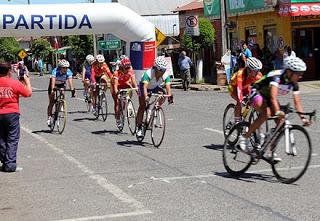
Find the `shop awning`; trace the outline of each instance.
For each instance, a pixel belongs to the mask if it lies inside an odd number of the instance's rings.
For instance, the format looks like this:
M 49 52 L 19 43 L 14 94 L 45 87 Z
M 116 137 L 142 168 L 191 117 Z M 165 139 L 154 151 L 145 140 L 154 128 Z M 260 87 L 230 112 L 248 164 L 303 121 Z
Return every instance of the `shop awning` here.
M 303 16 L 316 15 L 320 15 L 320 1 L 319 3 L 313 2 L 315 3 L 310 3 L 304 2 L 306 3 L 298 3 L 284 4 L 280 4 L 278 14 L 281 16 Z

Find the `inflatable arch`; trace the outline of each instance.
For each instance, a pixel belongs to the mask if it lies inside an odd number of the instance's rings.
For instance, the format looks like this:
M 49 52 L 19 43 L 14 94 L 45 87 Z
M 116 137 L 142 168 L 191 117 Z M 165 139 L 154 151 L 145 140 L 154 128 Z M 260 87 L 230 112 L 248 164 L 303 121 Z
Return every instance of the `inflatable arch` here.
M 136 70 L 142 70 L 150 67 L 153 63 L 155 55 L 155 26 L 151 23 L 130 9 L 118 3 L 82 3 L 78 4 L 63 4 L 31 5 L 1 5 L 0 10 L 0 37 L 25 37 L 48 36 L 83 35 L 94 34 L 111 33 L 128 43 L 127 52 L 133 61 L 133 65 Z

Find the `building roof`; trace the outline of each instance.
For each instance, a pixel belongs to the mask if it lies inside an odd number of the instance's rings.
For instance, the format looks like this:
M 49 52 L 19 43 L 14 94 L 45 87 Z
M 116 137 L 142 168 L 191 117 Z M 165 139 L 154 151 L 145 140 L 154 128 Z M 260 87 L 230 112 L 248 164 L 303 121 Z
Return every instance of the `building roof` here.
M 145 15 L 163 15 L 174 14 L 175 9 L 180 5 L 188 4 L 189 3 L 193 1 L 191 0 L 112 0 L 112 2 L 117 2 L 131 9 L 140 15 L 144 16 Z
M 175 14 L 171 15 L 164 15 L 148 16 L 144 16 L 145 20 L 146 19 L 155 25 L 155 27 L 159 29 L 164 35 L 169 36 L 178 36 L 180 32 L 179 23 L 179 16 L 178 14 Z
M 202 9 L 204 8 L 203 4 L 203 0 L 195 0 L 185 5 L 178 6 L 174 11 L 178 11 L 176 12 L 183 11 L 189 11 L 198 9 Z

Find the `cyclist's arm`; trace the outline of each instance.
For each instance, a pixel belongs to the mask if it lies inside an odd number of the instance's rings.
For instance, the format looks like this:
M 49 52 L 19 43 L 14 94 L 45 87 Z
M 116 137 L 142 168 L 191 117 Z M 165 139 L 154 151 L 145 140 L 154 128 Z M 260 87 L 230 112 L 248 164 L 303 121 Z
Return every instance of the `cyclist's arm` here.
M 243 84 L 242 86 L 243 82 L 242 75 L 241 76 L 237 75 L 237 95 L 240 102 L 244 101 L 243 100 Z
M 72 77 L 67 79 L 70 90 L 74 90 Z
M 172 95 L 171 90 L 171 83 L 170 85 L 171 81 L 171 77 L 169 76 L 167 76 L 164 82 L 165 83 L 165 87 L 166 89 L 167 95 L 171 96 Z
M 82 82 L 86 81 L 85 80 L 85 76 L 86 70 L 84 64 L 82 67 Z
M 106 65 L 108 64 L 105 64 L 105 68 L 104 73 L 105 74 L 108 76 L 111 81 L 112 78 L 112 74 L 108 66 Z
M 278 87 L 274 85 L 271 85 L 270 92 L 270 98 L 271 104 L 275 113 L 281 110 L 280 109 L 279 103 L 277 99 L 278 93 Z
M 96 83 L 95 76 L 95 71 L 93 66 L 92 64 L 91 71 L 91 81 L 94 85 Z
M 133 88 L 137 88 L 138 86 L 137 87 L 137 83 L 134 73 L 131 77 L 131 83 Z
M 53 90 L 55 87 L 56 79 L 57 78 L 52 76 L 51 79 L 51 88 L 53 93 L 55 91 Z
M 147 100 L 148 94 L 148 90 L 147 92 L 148 86 L 149 83 L 147 81 L 143 81 L 143 85 L 144 95 Z

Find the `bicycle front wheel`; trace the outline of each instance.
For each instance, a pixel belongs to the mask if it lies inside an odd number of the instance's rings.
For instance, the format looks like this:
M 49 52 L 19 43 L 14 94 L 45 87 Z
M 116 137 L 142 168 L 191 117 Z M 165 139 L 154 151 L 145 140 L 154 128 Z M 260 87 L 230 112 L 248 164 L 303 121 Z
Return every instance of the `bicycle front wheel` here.
M 107 117 L 108 113 L 107 115 L 108 109 L 107 100 L 105 92 L 104 91 L 101 95 L 99 102 L 100 102 L 99 107 L 100 107 L 99 111 L 102 117 L 103 121 L 106 121 Z
M 153 145 L 158 148 L 161 144 L 164 138 L 165 132 L 165 117 L 163 109 L 161 107 L 157 107 L 153 112 L 151 118 L 151 123 L 150 121 L 151 127 L 151 137 Z
M 58 105 L 59 109 L 57 118 L 57 127 L 59 134 L 62 134 L 64 130 L 66 125 L 67 115 L 67 110 L 66 101 L 64 100 L 60 100 L 59 102 L 58 100 Z
M 242 151 L 239 146 L 239 144 L 232 144 L 234 143 L 229 141 L 231 140 L 235 140 L 234 136 L 235 137 L 237 137 L 242 134 L 248 131 L 249 123 L 247 122 L 241 122 L 232 127 L 232 128 L 229 133 L 225 140 L 223 152 L 223 163 L 225 168 L 230 175 L 234 177 L 237 177 L 241 175 L 247 171 L 251 165 L 252 161 L 253 160 L 251 155 Z
M 307 169 L 311 159 L 312 149 L 311 141 L 307 131 L 302 127 L 298 125 L 293 125 L 289 130 L 289 136 L 285 137 L 285 129 L 280 133 L 276 140 L 276 146 L 273 152 L 273 156 L 276 152 L 277 157 L 281 158 L 281 161 L 276 163 L 272 164 L 272 168 L 273 172 L 276 177 L 280 182 L 289 184 L 294 182 L 303 176 Z
M 126 111 L 127 113 L 127 120 L 129 129 L 132 135 L 134 135 L 136 131 L 136 114 L 133 104 L 131 100 L 128 100 Z
M 234 124 L 234 118 L 235 104 L 231 103 L 229 104 L 228 104 L 224 111 L 223 120 L 223 129 L 224 137 L 226 138 L 228 135 L 230 131 Z M 229 142 L 231 142 L 230 144 L 234 145 L 236 142 L 236 140 L 232 140 L 230 136 Z

